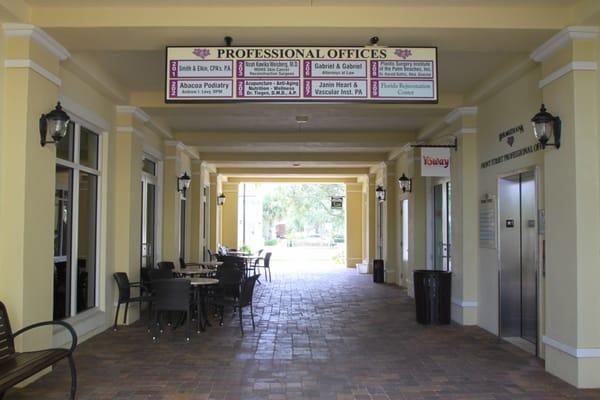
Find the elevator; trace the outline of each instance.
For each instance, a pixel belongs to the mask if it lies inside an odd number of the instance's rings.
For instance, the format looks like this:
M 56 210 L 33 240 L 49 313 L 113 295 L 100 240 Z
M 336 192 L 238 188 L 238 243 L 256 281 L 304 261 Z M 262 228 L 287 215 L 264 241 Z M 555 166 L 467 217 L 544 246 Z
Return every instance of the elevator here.
M 499 278 L 500 336 L 530 351 L 535 353 L 537 349 L 538 329 L 538 240 L 536 188 L 535 171 L 532 170 L 500 178 L 498 190 L 499 222 L 499 259 L 500 263 Z

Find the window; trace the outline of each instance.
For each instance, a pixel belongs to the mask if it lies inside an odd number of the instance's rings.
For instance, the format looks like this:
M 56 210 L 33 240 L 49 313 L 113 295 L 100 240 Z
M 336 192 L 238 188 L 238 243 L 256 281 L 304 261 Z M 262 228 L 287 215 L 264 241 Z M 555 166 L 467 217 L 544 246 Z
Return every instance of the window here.
M 98 253 L 97 249 L 98 237 L 98 198 L 100 179 L 100 136 L 77 123 L 75 126 L 57 146 L 54 232 L 54 306 L 53 313 L 54 319 L 67 318 L 97 306 Z

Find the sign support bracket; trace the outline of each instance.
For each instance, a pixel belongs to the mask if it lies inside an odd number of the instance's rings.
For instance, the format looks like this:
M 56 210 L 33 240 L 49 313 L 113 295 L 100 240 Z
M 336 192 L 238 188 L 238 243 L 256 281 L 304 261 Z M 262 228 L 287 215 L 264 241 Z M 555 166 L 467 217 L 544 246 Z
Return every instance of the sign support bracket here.
M 458 149 L 458 138 L 454 137 L 454 142 L 453 144 L 443 145 L 437 145 L 417 144 L 411 144 L 410 146 L 413 148 L 451 148 L 455 150 L 456 152 Z

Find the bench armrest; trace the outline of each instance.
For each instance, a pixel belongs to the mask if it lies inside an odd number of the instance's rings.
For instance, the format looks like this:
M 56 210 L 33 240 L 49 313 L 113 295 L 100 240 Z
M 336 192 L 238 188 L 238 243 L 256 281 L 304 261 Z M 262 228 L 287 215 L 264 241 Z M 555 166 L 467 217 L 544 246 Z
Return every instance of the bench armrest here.
M 62 321 L 48 321 L 36 323 L 23 328 L 13 333 L 13 338 L 14 338 L 32 329 L 44 326 L 53 325 L 59 325 L 64 327 L 70 333 L 72 341 L 69 351 L 71 354 L 75 350 L 78 340 L 77 335 L 73 327 L 69 323 Z

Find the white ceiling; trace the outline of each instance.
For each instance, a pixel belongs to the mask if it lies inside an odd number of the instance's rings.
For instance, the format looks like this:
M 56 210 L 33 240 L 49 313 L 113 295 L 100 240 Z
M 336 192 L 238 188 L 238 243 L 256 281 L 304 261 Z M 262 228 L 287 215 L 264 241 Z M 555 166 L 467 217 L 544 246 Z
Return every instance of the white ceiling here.
M 252 22 L 238 24 L 245 27 L 226 26 L 228 21 L 198 21 L 198 26 L 178 25 L 178 14 L 174 12 L 172 24 L 142 26 L 117 18 L 114 26 L 112 10 L 104 11 L 105 19 L 97 22 L 93 17 L 94 7 L 129 7 L 128 14 L 135 21 L 137 8 L 143 13 L 145 7 L 196 7 L 197 13 L 203 7 L 212 7 L 218 17 L 229 15 L 216 7 L 314 7 L 313 14 L 319 16 L 318 7 L 387 7 L 401 14 L 405 12 L 398 7 L 473 7 L 484 8 L 487 21 L 496 17 L 496 10 L 488 7 L 516 7 L 528 7 L 522 14 L 535 15 L 547 8 L 553 8 L 553 15 L 568 15 L 579 0 L 170 0 L 25 0 L 33 7 L 44 7 L 42 14 L 48 14 L 46 31 L 71 51 L 75 58 L 79 56 L 91 61 L 107 72 L 118 85 L 133 98 L 142 99 L 138 105 L 174 133 L 191 132 L 200 135 L 211 132 L 224 133 L 239 132 L 251 134 L 262 133 L 290 134 L 324 132 L 335 133 L 334 138 L 322 143 L 314 137 L 304 143 L 300 140 L 282 141 L 275 139 L 256 145 L 249 139 L 233 139 L 219 143 L 206 141 L 197 149 L 202 152 L 287 152 L 291 153 L 319 152 L 387 154 L 403 144 L 423 128 L 439 120 L 461 104 L 460 100 L 497 71 L 519 59 L 526 59 L 533 50 L 558 31 L 553 25 L 538 24 L 534 27 L 524 17 L 512 19 L 512 10 L 503 10 L 504 20 L 493 28 L 476 21 L 468 27 L 457 25 L 456 18 L 464 18 L 463 10 L 452 10 L 453 15 L 444 20 L 446 14 L 436 16 L 434 28 L 402 26 L 403 20 L 378 23 L 377 12 L 358 29 L 349 24 L 332 20 L 330 12 L 317 30 L 309 24 L 293 27 L 274 24 L 270 27 L 252 26 Z M 277 45 L 300 46 L 365 46 L 371 36 L 379 36 L 381 46 L 436 46 L 438 50 L 438 65 L 440 104 L 423 106 L 364 104 L 222 104 L 176 105 L 163 103 L 166 46 L 222 46 L 224 36 L 233 36 L 235 46 L 262 46 Z M 77 21 L 61 24 L 59 10 L 52 7 L 90 7 L 84 24 L 79 25 Z M 344 141 L 344 134 L 363 132 L 366 139 L 372 131 L 390 135 L 370 142 Z M 290 163 L 275 159 L 263 161 L 266 166 L 289 166 Z M 300 127 L 295 121 L 297 115 L 307 115 L 310 121 Z M 249 161 L 247 165 L 261 165 L 260 161 Z M 324 161 L 317 161 L 312 166 L 324 165 Z M 465 8 L 464 13 L 477 9 Z M 178 12 L 188 15 L 187 9 Z

